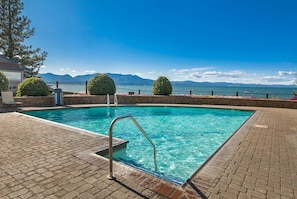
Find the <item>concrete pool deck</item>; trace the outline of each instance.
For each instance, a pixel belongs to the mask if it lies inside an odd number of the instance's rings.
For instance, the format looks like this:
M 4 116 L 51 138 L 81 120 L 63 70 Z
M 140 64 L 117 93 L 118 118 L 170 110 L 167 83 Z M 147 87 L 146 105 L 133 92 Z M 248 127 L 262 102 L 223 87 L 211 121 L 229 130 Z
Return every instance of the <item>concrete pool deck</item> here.
M 297 198 L 297 109 L 219 106 L 210 106 L 220 108 L 231 108 L 253 110 L 258 111 L 209 162 L 186 183 L 182 186 L 178 186 L 118 163 L 114 163 L 114 172 L 117 180 L 108 180 L 108 160 L 94 154 L 96 152 L 108 146 L 108 138 L 98 135 L 29 117 L 14 112 L 0 113 L 0 198 L 185 198 Z

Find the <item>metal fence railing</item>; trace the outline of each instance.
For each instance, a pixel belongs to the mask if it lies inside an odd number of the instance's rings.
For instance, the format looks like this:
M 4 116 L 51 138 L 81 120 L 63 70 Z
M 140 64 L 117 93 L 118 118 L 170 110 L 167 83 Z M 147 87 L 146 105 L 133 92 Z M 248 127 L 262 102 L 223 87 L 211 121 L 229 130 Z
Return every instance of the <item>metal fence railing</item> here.
M 172 95 L 183 95 L 204 96 L 227 97 L 242 97 L 249 98 L 272 99 L 293 99 L 297 98 L 297 88 L 291 87 L 280 87 L 282 88 L 276 87 L 218 87 L 182 87 L 174 86 L 173 88 Z M 116 85 L 116 94 L 137 95 L 152 95 L 152 86 L 148 85 Z M 51 84 L 50 83 L 51 88 L 59 87 L 65 92 L 77 94 L 87 94 L 87 86 L 88 82 L 83 83 L 79 84 L 72 84 L 60 82 L 56 82 Z

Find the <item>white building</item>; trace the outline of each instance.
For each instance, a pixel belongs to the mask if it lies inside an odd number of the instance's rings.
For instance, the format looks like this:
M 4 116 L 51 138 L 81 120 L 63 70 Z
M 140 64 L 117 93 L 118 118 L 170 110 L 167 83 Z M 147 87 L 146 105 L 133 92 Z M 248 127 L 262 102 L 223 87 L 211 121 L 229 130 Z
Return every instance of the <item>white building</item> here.
M 1 71 L 5 74 L 9 81 L 9 90 L 13 90 L 14 92 L 17 88 L 17 85 L 24 80 L 24 70 L 26 70 L 26 68 L 20 64 L 2 55 L 0 55 L 0 71 Z

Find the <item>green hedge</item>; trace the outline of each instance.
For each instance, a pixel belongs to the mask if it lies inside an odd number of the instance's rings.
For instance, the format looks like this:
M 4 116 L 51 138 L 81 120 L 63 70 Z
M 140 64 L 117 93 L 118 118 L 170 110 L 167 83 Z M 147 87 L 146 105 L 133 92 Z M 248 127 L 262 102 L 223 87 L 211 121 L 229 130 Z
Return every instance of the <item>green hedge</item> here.
M 171 82 L 167 79 L 168 78 L 164 76 L 160 76 L 153 84 L 152 89 L 152 94 L 155 95 L 168 95 L 172 94 L 172 87 Z
M 8 89 L 9 85 L 9 80 L 8 79 L 3 72 L 0 71 L 0 92 L 3 91 L 9 90 Z
M 17 96 L 47 96 L 49 93 L 49 89 L 45 82 L 40 78 L 38 77 L 32 77 L 27 79 L 26 79 L 18 85 L 17 94 Z
M 111 78 L 106 74 L 97 74 L 91 79 L 88 85 L 88 90 L 89 94 L 94 95 L 104 95 L 108 94 L 112 95 L 115 94 L 116 90 L 115 84 L 112 78 Z

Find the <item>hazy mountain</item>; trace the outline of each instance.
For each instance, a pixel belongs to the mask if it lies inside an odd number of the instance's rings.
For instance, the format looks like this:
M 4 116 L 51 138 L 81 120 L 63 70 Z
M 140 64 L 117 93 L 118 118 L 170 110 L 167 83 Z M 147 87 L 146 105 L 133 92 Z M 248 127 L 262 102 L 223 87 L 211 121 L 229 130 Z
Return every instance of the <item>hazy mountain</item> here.
M 56 75 L 51 73 L 47 73 L 45 74 L 38 74 L 38 76 L 41 76 L 44 81 L 48 83 L 53 83 L 57 81 L 59 82 L 68 83 L 75 83 L 76 81 L 69 75 Z
M 292 86 L 276 85 L 272 85 L 250 84 L 232 83 L 222 82 L 218 82 L 214 83 L 208 82 L 203 82 L 183 81 L 171 81 L 173 87 L 174 86 L 206 86 L 204 87 L 211 86 L 233 87 L 294 87 Z M 76 84 L 74 83 L 80 84 L 90 80 L 95 74 L 81 75 L 73 77 L 69 75 L 57 75 L 50 73 L 47 73 L 38 75 L 47 83 L 54 83 L 57 81 L 60 83 L 67 83 Z M 135 75 L 130 75 L 116 74 L 108 73 L 108 74 L 114 81 L 116 85 L 149 85 L 151 86 L 155 80 L 145 79 Z
M 89 74 L 85 75 L 79 75 L 72 78 L 79 83 L 87 81 L 88 81 L 96 74 Z
M 112 74 L 108 73 L 109 76 L 114 80 L 116 85 L 152 85 L 154 81 L 155 80 L 145 79 L 144 79 L 138 76 L 134 75 L 128 75 L 116 74 Z
M 60 83 L 83 83 L 90 80 L 95 74 L 81 75 L 73 77 L 69 75 L 57 75 L 50 73 L 46 73 L 44 74 L 39 74 L 40 77 L 47 83 L 54 83 L 57 81 Z M 154 81 L 155 80 L 145 79 L 135 75 L 131 75 L 115 74 L 108 73 L 108 74 L 114 81 L 116 85 L 152 85 Z

